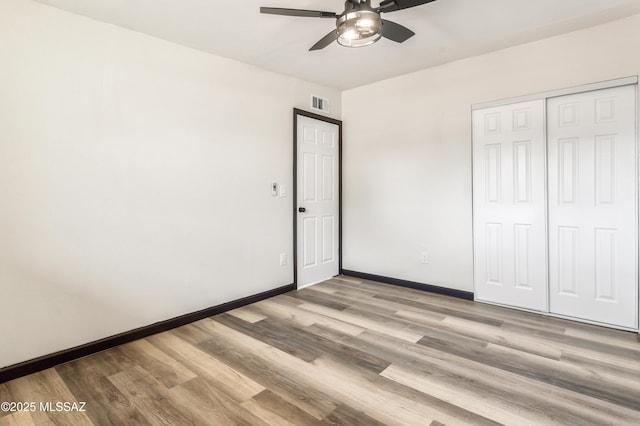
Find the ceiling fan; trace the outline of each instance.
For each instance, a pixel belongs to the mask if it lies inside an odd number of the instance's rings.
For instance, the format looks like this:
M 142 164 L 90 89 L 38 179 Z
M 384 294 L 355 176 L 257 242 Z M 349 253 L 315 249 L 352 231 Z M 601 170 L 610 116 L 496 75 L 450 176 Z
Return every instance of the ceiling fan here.
M 429 3 L 436 0 L 383 0 L 377 8 L 371 7 L 371 0 L 346 0 L 345 5 L 345 10 L 340 14 L 325 11 L 264 7 L 259 8 L 261 13 L 269 14 L 304 17 L 331 18 L 336 19 L 336 29 L 330 32 L 309 49 L 311 51 L 323 49 L 336 40 L 340 45 L 348 47 L 363 47 L 374 43 L 383 37 L 402 44 L 416 33 L 401 25 L 381 18 L 381 14 L 405 9 Z

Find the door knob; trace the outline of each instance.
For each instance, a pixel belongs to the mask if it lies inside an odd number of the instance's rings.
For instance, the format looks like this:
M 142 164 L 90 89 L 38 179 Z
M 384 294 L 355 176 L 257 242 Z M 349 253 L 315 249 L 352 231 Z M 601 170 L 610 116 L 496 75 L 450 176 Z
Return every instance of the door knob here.
M 298 211 L 301 213 L 302 213 L 306 212 L 306 208 L 304 207 L 299 207 Z

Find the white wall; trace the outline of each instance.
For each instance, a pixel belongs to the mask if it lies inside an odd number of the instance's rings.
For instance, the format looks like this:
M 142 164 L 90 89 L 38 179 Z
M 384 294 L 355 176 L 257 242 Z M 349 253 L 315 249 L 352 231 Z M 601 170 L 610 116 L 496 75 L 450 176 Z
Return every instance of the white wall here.
M 0 367 L 291 283 L 293 266 L 279 267 L 279 253 L 286 252 L 292 259 L 292 227 L 291 198 L 271 197 L 270 187 L 272 180 L 292 186 L 292 107 L 308 108 L 310 93 L 329 97 L 335 118 L 340 116 L 340 92 L 196 51 L 25 0 L 0 0 L 0 343 Z
M 370 273 L 469 291 L 473 291 L 471 143 L 471 105 L 483 102 L 633 75 L 640 75 L 640 14 L 616 22 L 464 60 L 343 92 L 343 117 L 344 123 L 343 172 L 344 208 L 343 213 L 344 269 Z M 420 264 L 421 251 L 429 252 L 429 264 Z

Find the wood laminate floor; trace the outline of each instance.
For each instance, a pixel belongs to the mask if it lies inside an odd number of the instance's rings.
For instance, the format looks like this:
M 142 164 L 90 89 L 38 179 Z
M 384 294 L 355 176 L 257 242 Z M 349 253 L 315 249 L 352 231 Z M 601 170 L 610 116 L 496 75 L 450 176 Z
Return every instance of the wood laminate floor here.
M 388 424 L 407 425 L 487 425 L 491 424 L 640 425 L 640 340 L 636 334 L 597 327 L 351 278 L 339 277 L 307 289 L 282 295 L 0 385 L 0 401 L 33 402 L 86 402 L 86 412 L 46 412 L 0 413 L 0 425 L 45 424 L 70 425 L 167 425 L 310 425 L 321 424 L 366 425 Z

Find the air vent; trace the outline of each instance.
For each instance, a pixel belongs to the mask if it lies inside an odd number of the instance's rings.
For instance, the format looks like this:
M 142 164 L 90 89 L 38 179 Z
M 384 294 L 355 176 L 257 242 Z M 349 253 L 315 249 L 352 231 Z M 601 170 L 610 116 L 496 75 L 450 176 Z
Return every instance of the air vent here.
M 328 99 L 319 97 L 314 95 L 312 95 L 311 100 L 311 108 L 314 110 L 325 112 L 329 112 L 329 103 Z

